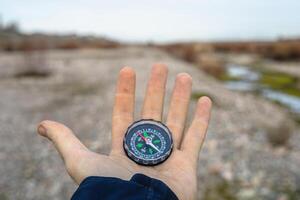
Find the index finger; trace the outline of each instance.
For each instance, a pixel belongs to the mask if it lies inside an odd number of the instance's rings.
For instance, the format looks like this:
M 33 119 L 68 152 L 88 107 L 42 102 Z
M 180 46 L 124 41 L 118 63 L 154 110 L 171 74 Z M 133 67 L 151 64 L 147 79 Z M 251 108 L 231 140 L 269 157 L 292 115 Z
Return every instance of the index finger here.
M 129 125 L 133 122 L 134 116 L 134 112 L 135 90 L 135 73 L 133 69 L 129 67 L 125 67 L 120 71 L 117 85 L 115 97 L 115 101 L 112 118 L 112 151 L 123 152 L 123 138 L 126 130 Z

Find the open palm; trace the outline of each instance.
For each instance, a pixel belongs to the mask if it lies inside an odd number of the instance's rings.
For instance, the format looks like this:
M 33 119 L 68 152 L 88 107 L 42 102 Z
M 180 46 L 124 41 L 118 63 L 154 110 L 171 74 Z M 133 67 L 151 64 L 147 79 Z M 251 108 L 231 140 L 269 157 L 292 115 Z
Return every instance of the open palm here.
M 191 91 L 192 83 L 192 78 L 187 73 L 182 73 L 177 75 L 166 123 L 172 133 L 174 144 L 174 148 L 172 154 L 166 161 L 159 165 L 150 167 L 138 165 L 127 157 L 123 149 L 123 138 L 127 128 L 134 120 L 135 82 L 135 74 L 134 70 L 128 67 L 124 67 L 120 72 L 116 90 L 115 101 L 112 120 L 112 148 L 109 155 L 104 155 L 92 152 L 79 141 L 69 128 L 59 123 L 51 121 L 44 121 L 39 124 L 38 129 L 39 134 L 46 137 L 52 141 L 65 162 L 66 168 L 69 174 L 78 185 L 87 177 L 94 176 L 117 177 L 122 179 L 129 180 L 135 173 L 141 173 L 160 180 L 167 184 L 178 197 L 179 199 L 186 200 L 195 199 L 197 191 L 197 171 L 198 155 L 206 133 L 210 114 L 211 102 L 209 98 L 205 97 L 200 98 L 197 105 L 194 118 L 184 137 L 183 134 Z M 142 115 L 142 119 L 152 119 L 161 121 L 163 109 L 164 96 L 168 70 L 166 66 L 161 64 L 157 64 L 153 66 L 144 101 Z

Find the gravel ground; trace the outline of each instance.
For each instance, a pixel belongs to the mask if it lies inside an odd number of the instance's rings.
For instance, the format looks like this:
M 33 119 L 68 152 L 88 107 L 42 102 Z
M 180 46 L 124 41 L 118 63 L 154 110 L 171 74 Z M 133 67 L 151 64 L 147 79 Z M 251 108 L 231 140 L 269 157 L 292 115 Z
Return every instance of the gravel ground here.
M 198 173 L 199 181 L 199 199 L 300 199 L 300 143 L 299 130 L 293 123 L 287 111 L 280 107 L 256 96 L 232 92 L 225 89 L 222 84 L 197 69 L 191 65 L 168 55 L 160 50 L 143 47 L 127 47 L 118 49 L 100 50 L 51 51 L 42 56 L 52 74 L 48 77 L 15 77 L 20 71 L 24 70 L 24 58 L 29 58 L 18 53 L 9 54 L 5 53 L 0 53 L 0 183 L 0 200 L 15 199 L 49 199 L 54 200 L 70 198 L 76 187 L 65 171 L 62 161 L 51 144 L 36 134 L 36 124 L 43 119 L 50 119 L 62 122 L 72 128 L 78 137 L 92 150 L 102 153 L 108 153 L 110 148 L 111 113 L 116 79 L 118 72 L 123 65 L 133 66 L 137 73 L 136 117 L 138 120 L 144 93 L 151 65 L 156 62 L 166 63 L 170 69 L 167 88 L 166 109 L 167 111 L 169 98 L 176 74 L 180 72 L 188 72 L 194 77 L 193 92 L 194 96 L 205 94 L 211 96 L 214 102 L 213 114 L 207 139 L 202 151 Z M 273 147 L 267 139 L 275 135 L 283 138 L 288 137 L 289 141 L 286 145 L 279 147 Z M 196 101 L 191 101 L 189 118 L 191 118 Z M 281 129 L 287 124 L 292 124 L 286 129 Z

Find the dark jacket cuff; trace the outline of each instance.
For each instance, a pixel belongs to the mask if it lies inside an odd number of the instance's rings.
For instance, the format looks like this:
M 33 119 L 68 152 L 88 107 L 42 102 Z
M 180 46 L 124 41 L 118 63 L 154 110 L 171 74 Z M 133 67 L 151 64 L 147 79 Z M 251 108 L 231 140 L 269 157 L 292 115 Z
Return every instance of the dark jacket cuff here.
M 71 200 L 114 200 L 118 199 L 127 200 L 140 200 L 144 199 L 159 200 L 179 200 L 174 193 L 166 184 L 161 181 L 157 179 L 152 178 L 142 174 L 136 174 L 128 181 L 117 178 L 111 177 L 104 177 L 90 176 L 83 180 L 79 187 L 73 195 Z

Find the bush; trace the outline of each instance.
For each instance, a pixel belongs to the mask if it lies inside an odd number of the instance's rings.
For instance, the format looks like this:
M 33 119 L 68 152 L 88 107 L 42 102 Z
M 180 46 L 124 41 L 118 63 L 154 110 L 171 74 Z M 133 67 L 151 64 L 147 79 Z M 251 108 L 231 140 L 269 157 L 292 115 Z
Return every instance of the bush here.
M 266 56 L 272 59 L 281 61 L 290 60 L 295 60 L 300 59 L 300 43 L 298 42 L 293 43 L 289 42 L 278 42 L 271 46 L 270 51 L 266 52 Z
M 286 119 L 283 119 L 271 127 L 268 128 L 267 133 L 267 138 L 271 145 L 276 146 L 282 146 L 287 145 L 292 134 L 294 129 L 294 126 L 292 122 Z
M 201 54 L 198 59 L 196 64 L 197 64 L 198 67 L 205 72 L 215 77 L 220 78 L 225 74 L 225 69 L 224 62 L 215 56 L 208 54 Z
M 51 75 L 51 72 L 48 65 L 47 60 L 45 53 L 46 52 L 37 52 L 31 51 L 27 51 L 25 52 L 24 52 L 22 60 L 19 67 L 19 70 L 15 75 L 16 78 L 25 78 L 29 77 L 42 78 L 47 77 Z

